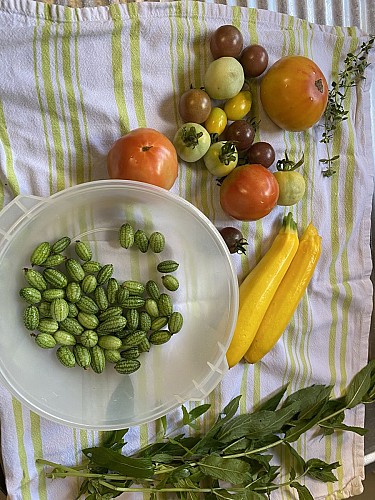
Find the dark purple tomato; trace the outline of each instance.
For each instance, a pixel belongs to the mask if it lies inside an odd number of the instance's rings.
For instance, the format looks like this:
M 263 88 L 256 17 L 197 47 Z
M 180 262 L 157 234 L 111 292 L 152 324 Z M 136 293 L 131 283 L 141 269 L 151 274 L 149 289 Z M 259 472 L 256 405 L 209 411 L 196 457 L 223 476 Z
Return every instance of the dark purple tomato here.
M 239 61 L 243 67 L 244 71 L 246 77 L 254 78 L 259 76 L 266 70 L 268 63 L 268 54 L 265 48 L 257 44 L 253 44 L 245 48 L 241 54 Z
M 243 46 L 243 38 L 241 33 L 235 26 L 231 25 L 223 25 L 216 30 L 212 35 L 210 39 L 210 48 L 213 58 L 217 59 L 221 57 L 232 57 L 236 58 L 240 56 Z
M 230 124 L 226 130 L 225 135 L 226 140 L 234 142 L 238 152 L 247 151 L 252 144 L 254 139 L 255 133 L 254 127 L 246 120 L 236 120 Z
M 180 115 L 184 122 L 191 122 L 199 124 L 205 122 L 209 115 L 211 111 L 211 100 L 208 94 L 204 90 L 200 89 L 190 89 L 183 93 L 180 98 L 179 103 L 179 111 Z
M 249 244 L 244 238 L 240 230 L 234 227 L 226 227 L 219 230 L 219 231 L 225 242 L 231 254 L 232 253 L 241 253 L 245 254 L 246 250 L 245 246 Z
M 267 168 L 268 168 L 274 163 L 275 159 L 275 152 L 273 147 L 269 143 L 260 141 L 252 144 L 248 150 L 247 153 L 248 162 L 251 164 L 260 164 Z

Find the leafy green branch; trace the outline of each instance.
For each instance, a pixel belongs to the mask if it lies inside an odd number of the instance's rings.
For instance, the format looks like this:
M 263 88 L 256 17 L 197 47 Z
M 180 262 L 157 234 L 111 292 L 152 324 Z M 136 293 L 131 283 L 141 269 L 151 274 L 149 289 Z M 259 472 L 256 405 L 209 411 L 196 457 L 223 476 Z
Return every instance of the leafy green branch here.
M 365 79 L 364 72 L 369 65 L 368 60 L 368 55 L 375 41 L 375 37 L 371 36 L 367 42 L 363 42 L 356 53 L 348 53 L 344 61 L 344 69 L 338 75 L 337 81 L 332 81 L 330 89 L 328 93 L 328 100 L 324 116 L 324 129 L 320 142 L 326 144 L 327 157 L 319 160 L 323 164 L 328 167 L 322 172 L 325 177 L 330 177 L 336 173 L 334 165 L 339 159 L 339 155 L 331 156 L 329 145 L 332 141 L 335 132 L 340 123 L 347 120 L 349 111 L 344 108 L 345 100 L 349 90 L 360 82 Z
M 40 459 L 38 463 L 48 467 L 46 477 L 55 478 L 77 477 L 83 480 L 78 498 L 85 494 L 86 500 L 108 500 L 126 492 L 148 492 L 154 500 L 162 493 L 175 493 L 182 499 L 196 500 L 203 497 L 209 499 L 257 500 L 269 497 L 272 491 L 287 486 L 296 489 L 300 499 L 313 500 L 312 494 L 304 483 L 306 476 L 328 483 L 336 481 L 335 470 L 341 465 L 337 462 L 328 463 L 316 457 L 305 461 L 292 444 L 312 428 L 324 435 L 349 431 L 364 435 L 366 429 L 344 425 L 345 412 L 361 404 L 375 403 L 375 359 L 355 375 L 349 384 L 344 394 L 337 398 L 332 397 L 332 386 L 316 385 L 301 389 L 285 397 L 287 386 L 283 387 L 251 413 L 238 414 L 241 396 L 237 396 L 227 404 L 211 427 L 203 434 L 199 434 L 198 419 L 209 410 L 210 404 L 204 404 L 189 410 L 182 405 L 182 419 L 177 429 L 167 435 L 166 419 L 163 420 L 164 436 L 129 456 L 121 454 L 126 445 L 124 440 L 127 430 L 117 431 L 110 434 L 104 445 L 85 449 L 86 462 L 77 466 L 66 466 Z M 279 466 L 272 464 L 273 450 L 281 446 L 290 457 L 292 466 L 284 473 Z M 186 426 L 192 428 L 197 435 L 187 436 L 180 430 Z

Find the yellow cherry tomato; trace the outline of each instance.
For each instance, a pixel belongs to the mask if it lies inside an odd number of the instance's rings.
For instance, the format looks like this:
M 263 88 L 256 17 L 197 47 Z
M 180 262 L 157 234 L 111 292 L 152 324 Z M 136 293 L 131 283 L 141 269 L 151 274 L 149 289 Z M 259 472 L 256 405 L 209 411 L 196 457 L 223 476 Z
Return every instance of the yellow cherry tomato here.
M 241 91 L 235 96 L 227 100 L 224 106 L 224 110 L 227 116 L 228 120 L 234 121 L 243 119 L 249 112 L 251 108 L 252 103 L 252 99 L 251 92 L 247 90 Z
M 204 126 L 211 135 L 215 133 L 219 135 L 223 133 L 227 124 L 227 117 L 225 113 L 221 108 L 217 107 L 213 107 L 207 119 L 204 123 Z

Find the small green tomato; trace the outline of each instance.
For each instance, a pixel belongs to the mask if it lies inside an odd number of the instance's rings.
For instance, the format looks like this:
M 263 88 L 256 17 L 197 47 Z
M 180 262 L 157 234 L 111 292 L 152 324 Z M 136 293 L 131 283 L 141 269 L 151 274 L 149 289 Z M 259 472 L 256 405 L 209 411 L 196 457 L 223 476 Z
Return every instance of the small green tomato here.
M 188 122 L 179 128 L 175 136 L 173 141 L 177 154 L 183 161 L 190 162 L 195 162 L 201 159 L 207 152 L 211 143 L 211 139 L 209 133 L 202 125 L 192 122 Z
M 244 84 L 244 73 L 243 68 L 239 61 L 233 57 L 221 57 L 211 62 L 206 71 L 204 79 L 204 86 L 207 93 L 212 99 L 223 100 L 229 99 L 237 95 L 241 90 Z
M 212 144 L 203 159 L 206 167 L 212 175 L 219 177 L 223 177 L 227 175 L 237 166 L 238 160 L 238 152 L 232 141 L 220 141 Z
M 296 204 L 303 198 L 306 187 L 306 183 L 302 174 L 295 170 L 303 164 L 304 156 L 296 163 L 289 159 L 286 152 L 285 154 L 285 159 L 278 161 L 276 165 L 277 171 L 273 174 L 275 177 L 279 186 L 279 196 L 277 202 L 278 205 L 283 206 L 290 206 Z

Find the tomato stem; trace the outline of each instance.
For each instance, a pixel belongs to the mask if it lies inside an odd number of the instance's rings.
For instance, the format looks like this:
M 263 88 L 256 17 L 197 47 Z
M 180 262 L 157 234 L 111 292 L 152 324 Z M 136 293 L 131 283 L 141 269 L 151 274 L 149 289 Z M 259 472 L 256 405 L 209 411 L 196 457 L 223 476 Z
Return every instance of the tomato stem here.
M 277 170 L 280 171 L 291 171 L 295 170 L 301 166 L 304 162 L 304 154 L 302 154 L 302 156 L 300 160 L 296 163 L 288 158 L 287 152 L 285 150 L 285 159 L 279 160 L 277 161 L 276 166 Z
M 189 127 L 191 128 L 183 127 L 182 132 L 182 140 L 187 147 L 192 147 L 193 149 L 198 145 L 200 137 L 204 134 L 201 132 L 197 133 L 196 128 L 193 126 Z

